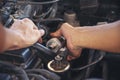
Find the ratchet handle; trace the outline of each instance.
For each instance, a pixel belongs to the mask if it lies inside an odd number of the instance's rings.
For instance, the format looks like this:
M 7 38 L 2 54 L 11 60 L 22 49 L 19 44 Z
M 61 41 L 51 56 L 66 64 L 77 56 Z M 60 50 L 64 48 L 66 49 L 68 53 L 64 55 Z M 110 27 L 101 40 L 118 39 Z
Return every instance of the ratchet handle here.
M 33 47 L 45 54 L 53 58 L 57 55 L 57 54 L 53 52 L 53 51 L 39 43 L 35 43 L 32 47 Z

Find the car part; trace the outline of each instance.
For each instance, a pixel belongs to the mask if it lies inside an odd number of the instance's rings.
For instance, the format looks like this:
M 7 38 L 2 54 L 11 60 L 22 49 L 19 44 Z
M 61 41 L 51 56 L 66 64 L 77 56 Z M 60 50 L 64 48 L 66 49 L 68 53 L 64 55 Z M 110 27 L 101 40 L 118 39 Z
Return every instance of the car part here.
M 76 1 L 70 0 L 2 0 L 5 1 L 0 9 L 0 12 L 2 20 L 3 25 L 8 28 L 11 26 L 14 21 L 14 19 L 19 19 L 28 18 L 32 20 L 38 27 L 38 29 L 42 29 L 41 28 L 45 30 L 45 34 L 43 37 L 43 41 L 41 44 L 37 43 L 27 48 L 18 50 L 8 51 L 7 51 L 2 54 L 0 54 L 0 58 L 1 62 L 8 62 L 15 66 L 13 67 L 18 67 L 27 72 L 29 78 L 31 79 L 35 79 L 39 80 L 40 79 L 45 80 L 49 78 L 49 79 L 53 79 L 54 80 L 54 75 L 56 80 L 59 80 L 61 77 L 61 80 L 88 80 L 92 79 L 115 80 L 119 80 L 120 78 L 118 74 L 119 74 L 119 64 L 115 64 L 120 61 L 119 60 L 119 55 L 117 55 L 113 54 L 113 55 L 109 54 L 102 53 L 98 50 L 88 49 L 83 49 L 82 52 L 81 57 L 72 61 L 66 62 L 67 61 L 63 59 L 66 55 L 67 54 L 59 54 L 59 50 L 60 50 L 65 47 L 66 47 L 65 43 L 58 38 L 51 38 L 50 33 L 54 32 L 58 29 L 59 29 L 61 24 L 65 22 L 71 23 L 71 25 L 78 26 L 86 26 L 97 25 L 102 22 L 109 23 L 120 19 L 120 12 L 119 14 L 120 9 L 119 4 L 119 0 L 90 0 L 92 1 L 86 0 L 74 0 Z M 1 74 L 7 77 L 2 79 L 4 80 L 8 80 L 12 79 L 11 75 L 7 74 Z M 51 70 L 48 66 L 49 62 L 50 62 L 53 61 L 51 64 L 55 71 Z M 61 65 L 60 66 L 61 71 L 62 72 L 58 72 L 58 66 L 56 71 L 56 65 Z M 64 64 L 65 61 L 65 66 L 59 64 Z M 65 70 L 63 70 L 67 67 L 66 66 L 69 67 Z M 15 80 L 17 76 L 15 76 L 14 79 Z M 48 76 L 44 75 L 49 75 L 49 77 Z M 62 52 L 65 53 L 65 51 Z M 52 44 L 55 43 L 54 45 Z M 46 73 L 48 74 L 43 74 Z

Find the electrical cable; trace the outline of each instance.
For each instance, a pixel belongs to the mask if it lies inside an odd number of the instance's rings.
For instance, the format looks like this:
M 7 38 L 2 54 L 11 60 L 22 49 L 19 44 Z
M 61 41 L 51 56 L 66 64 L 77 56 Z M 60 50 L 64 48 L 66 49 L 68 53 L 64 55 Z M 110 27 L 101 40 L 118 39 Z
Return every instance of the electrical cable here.
M 101 51 L 100 51 L 99 55 L 100 53 L 100 57 L 98 59 L 91 63 L 82 67 L 76 68 L 71 68 L 71 70 L 77 71 L 78 70 L 82 70 L 87 68 L 97 63 L 102 60 L 105 55 L 105 52 Z

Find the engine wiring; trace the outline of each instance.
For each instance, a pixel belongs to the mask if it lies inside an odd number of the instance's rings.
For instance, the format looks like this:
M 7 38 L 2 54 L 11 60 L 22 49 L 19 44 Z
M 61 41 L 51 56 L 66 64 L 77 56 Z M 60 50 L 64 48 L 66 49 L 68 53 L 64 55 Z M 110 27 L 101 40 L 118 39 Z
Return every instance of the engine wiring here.
M 56 74 L 47 70 L 43 69 L 28 69 L 26 70 L 27 74 L 30 74 L 28 76 L 41 77 L 43 78 L 44 76 L 47 80 L 49 79 L 52 80 L 60 80 L 60 76 L 59 76 Z M 37 76 L 37 75 L 41 75 L 42 76 Z M 41 79 L 43 80 L 45 79 Z
M 91 63 L 88 64 L 82 67 L 76 68 L 71 68 L 71 70 L 75 71 L 79 71 L 87 68 L 98 63 L 99 62 L 103 59 L 106 53 L 104 51 L 100 51 L 99 54 L 99 58 Z
M 46 16 L 52 11 L 53 7 L 54 6 L 50 7 L 48 11 L 44 13 L 43 13 L 40 15 L 35 15 L 34 18 L 44 18 Z
M 35 78 L 35 80 L 60 80 L 60 77 L 56 74 L 47 70 L 43 69 L 27 69 L 25 70 L 20 67 L 18 67 L 10 63 L 2 61 L 0 61 L 0 66 L 1 70 L 0 68 L 0 73 L 4 73 L 10 75 L 10 76 L 15 75 L 15 77 L 21 80 L 32 80 L 30 79 Z
M 12 64 L 4 61 L 0 61 L 0 73 L 6 73 L 11 75 L 15 75 L 17 77 L 21 80 L 29 80 L 29 79 L 24 69 L 23 69 Z
M 33 73 L 29 74 L 28 72 L 28 76 L 32 78 L 35 78 L 35 80 L 49 80 L 47 79 L 41 75 L 31 74 Z

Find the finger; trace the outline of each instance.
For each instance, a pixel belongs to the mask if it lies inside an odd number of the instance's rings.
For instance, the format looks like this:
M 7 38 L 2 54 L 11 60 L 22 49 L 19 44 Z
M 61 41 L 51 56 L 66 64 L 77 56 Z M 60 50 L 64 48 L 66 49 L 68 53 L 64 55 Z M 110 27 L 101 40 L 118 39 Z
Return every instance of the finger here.
M 21 24 L 21 20 L 15 19 L 14 18 L 14 23 L 10 26 L 11 30 L 13 28 L 17 28 L 19 26 L 16 26 Z
M 42 43 L 42 38 L 41 38 L 37 41 L 40 43 Z
M 43 36 L 45 33 L 46 32 L 42 29 L 38 30 L 40 31 L 40 35 Z
M 33 25 L 33 29 L 39 30 L 37 29 L 39 28 L 35 25 Z
M 59 37 L 63 34 L 61 34 L 61 30 L 60 29 L 55 32 L 50 34 L 52 37 Z
M 71 50 L 71 48 L 68 56 L 67 55 L 67 60 L 72 60 L 77 58 L 80 57 L 80 56 L 82 52 L 82 48 L 78 49 L 80 50 L 76 49 L 78 50 Z
M 25 18 L 21 20 L 23 21 L 21 22 L 28 24 L 31 28 L 35 29 L 39 29 L 38 28 L 33 22 L 33 21 L 27 18 Z
M 22 21 L 27 22 L 33 23 L 32 20 L 28 19 L 29 18 L 26 18 L 22 19 Z
M 22 19 L 23 22 L 35 25 L 33 21 L 27 18 Z
M 70 55 L 68 55 L 67 58 L 68 62 L 69 61 L 76 59 L 77 58 Z
M 17 19 L 13 19 L 14 22 L 19 20 Z
M 45 33 L 46 32 L 42 29 L 39 30 L 40 34 L 40 39 L 37 41 L 40 43 L 42 43 L 42 38 L 41 38 Z

